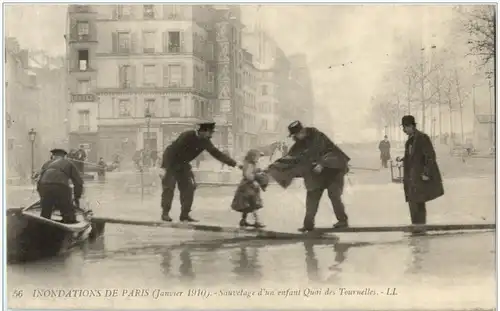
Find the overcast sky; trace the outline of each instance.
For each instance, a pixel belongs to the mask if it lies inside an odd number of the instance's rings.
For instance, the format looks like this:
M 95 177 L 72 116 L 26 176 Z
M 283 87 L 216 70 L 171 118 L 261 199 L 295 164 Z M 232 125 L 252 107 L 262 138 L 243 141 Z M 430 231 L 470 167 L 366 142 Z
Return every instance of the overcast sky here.
M 408 40 L 428 40 L 431 35 L 438 38 L 447 34 L 449 30 L 443 21 L 450 18 L 451 7 L 428 6 L 424 7 L 393 5 L 317 5 L 313 6 L 273 5 L 266 5 L 257 10 L 257 6 L 245 6 L 243 21 L 250 29 L 258 18 L 287 54 L 298 53 L 306 53 L 310 65 L 316 99 L 316 125 L 328 132 L 334 132 L 339 139 L 354 140 L 361 135 L 363 139 L 372 139 L 379 136 L 369 122 L 370 98 L 379 90 L 381 77 L 385 74 L 394 56 Z M 6 35 L 17 37 L 21 45 L 33 49 L 42 49 L 52 54 L 64 54 L 65 49 L 63 36 L 65 29 L 66 5 L 8 5 L 6 9 Z M 421 22 L 428 26 L 421 29 Z

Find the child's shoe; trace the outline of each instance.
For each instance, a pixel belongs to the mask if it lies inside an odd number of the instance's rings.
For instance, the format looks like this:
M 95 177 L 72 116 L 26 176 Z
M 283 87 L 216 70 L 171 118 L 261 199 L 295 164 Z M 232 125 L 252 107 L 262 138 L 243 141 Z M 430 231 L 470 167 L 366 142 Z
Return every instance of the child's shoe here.
M 252 225 L 245 220 L 247 219 L 241 219 L 239 223 L 239 226 L 242 227 L 251 227 Z
M 253 227 L 258 228 L 263 228 L 266 226 L 261 223 L 257 221 L 256 221 L 253 226 Z

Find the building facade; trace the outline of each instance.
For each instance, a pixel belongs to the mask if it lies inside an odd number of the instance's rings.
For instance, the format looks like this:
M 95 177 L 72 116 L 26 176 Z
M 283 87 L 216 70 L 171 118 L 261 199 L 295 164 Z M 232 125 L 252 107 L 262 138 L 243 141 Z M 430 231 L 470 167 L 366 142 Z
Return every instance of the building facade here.
M 259 72 L 256 68 L 253 62 L 253 58 L 252 54 L 245 50 L 244 52 L 243 75 L 243 129 L 242 147 L 245 151 L 259 146 L 258 141 L 258 124 L 260 124 L 260 120 L 257 111 L 256 103 L 257 93 L 257 87 L 259 79 Z
M 217 132 L 213 140 L 215 144 L 233 146 L 233 138 L 239 129 L 234 127 L 237 83 L 241 47 L 240 24 L 237 8 L 202 5 L 70 5 L 68 11 L 68 31 L 67 38 L 69 79 L 71 99 L 70 144 L 72 148 L 82 146 L 89 150 L 89 161 L 95 161 L 99 157 L 109 158 L 118 153 L 129 159 L 136 150 L 146 149 L 161 151 L 182 131 L 195 128 L 197 123 L 214 120 L 218 123 Z
M 38 171 L 42 163 L 48 159 L 50 147 L 60 146 L 64 147 L 65 129 L 65 115 L 67 104 L 66 97 L 65 72 L 62 59 L 47 56 L 42 52 L 32 52 L 21 48 L 15 38 L 6 38 L 4 66 L 5 70 L 5 112 L 7 179 L 9 183 L 28 181 L 32 170 Z M 32 143 L 29 134 L 32 128 L 36 133 L 35 139 Z
M 314 99 L 310 74 L 305 55 L 297 55 L 287 56 L 277 43 L 262 30 L 258 29 L 252 32 L 245 32 L 244 37 L 245 48 L 254 55 L 254 63 L 260 75 L 258 82 L 256 98 L 256 112 L 259 125 L 258 145 L 264 145 L 285 140 L 287 135 L 287 125 L 294 120 L 300 120 L 306 124 L 312 124 L 313 118 Z

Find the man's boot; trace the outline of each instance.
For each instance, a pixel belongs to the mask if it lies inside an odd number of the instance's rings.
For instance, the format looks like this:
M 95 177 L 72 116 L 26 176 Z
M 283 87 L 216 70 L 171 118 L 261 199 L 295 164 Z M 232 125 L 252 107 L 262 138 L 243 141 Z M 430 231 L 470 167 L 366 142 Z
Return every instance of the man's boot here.
M 168 212 L 163 212 L 161 218 L 163 221 L 172 222 L 172 218 L 170 217 Z
M 180 221 L 183 222 L 197 222 L 199 221 L 194 219 L 188 215 L 181 215 L 180 217 Z
M 335 225 L 334 223 L 333 228 L 346 228 L 348 227 L 348 223 L 347 220 L 343 220 L 345 221 L 338 221 Z

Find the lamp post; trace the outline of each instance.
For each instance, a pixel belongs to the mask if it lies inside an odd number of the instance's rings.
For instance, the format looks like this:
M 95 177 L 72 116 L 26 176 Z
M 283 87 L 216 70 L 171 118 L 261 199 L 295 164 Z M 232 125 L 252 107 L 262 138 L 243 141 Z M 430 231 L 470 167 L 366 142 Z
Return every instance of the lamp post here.
M 144 114 L 146 119 L 147 129 L 147 145 L 145 149 L 149 150 L 150 146 L 150 126 L 152 115 L 148 106 L 145 110 L 145 114 Z
M 34 171 L 35 173 L 34 162 L 34 144 L 36 137 L 37 133 L 32 127 L 28 133 L 29 139 L 31 143 L 31 178 L 33 181 Z

